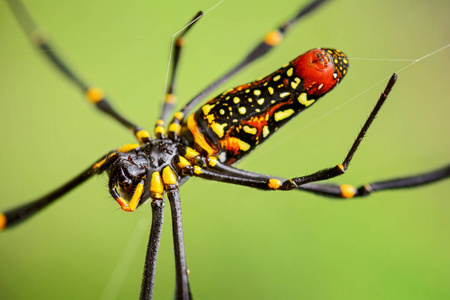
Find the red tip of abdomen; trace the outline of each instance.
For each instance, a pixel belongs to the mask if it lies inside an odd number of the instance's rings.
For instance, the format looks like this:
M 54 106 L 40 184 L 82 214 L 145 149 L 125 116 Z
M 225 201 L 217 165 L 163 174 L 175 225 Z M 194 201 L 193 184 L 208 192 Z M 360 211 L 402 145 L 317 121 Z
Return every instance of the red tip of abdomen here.
M 347 56 L 339 50 L 323 48 L 320 48 L 311 50 L 300 56 L 293 61 L 296 75 L 302 79 L 304 88 L 310 96 L 315 96 L 319 97 L 328 92 L 339 83 L 346 74 L 349 65 Z

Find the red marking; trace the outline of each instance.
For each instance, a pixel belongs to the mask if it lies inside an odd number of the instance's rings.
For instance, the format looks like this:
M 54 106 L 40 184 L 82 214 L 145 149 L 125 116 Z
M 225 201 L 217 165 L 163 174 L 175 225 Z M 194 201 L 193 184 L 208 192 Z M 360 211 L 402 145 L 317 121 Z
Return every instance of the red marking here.
M 301 78 L 304 86 L 310 96 L 321 96 L 332 89 L 342 77 L 339 71 L 336 79 L 332 78 L 335 71 L 334 57 L 329 53 L 322 49 L 315 49 L 305 53 L 294 60 L 293 63 L 295 67 L 295 74 Z M 324 85 L 319 89 L 320 84 Z

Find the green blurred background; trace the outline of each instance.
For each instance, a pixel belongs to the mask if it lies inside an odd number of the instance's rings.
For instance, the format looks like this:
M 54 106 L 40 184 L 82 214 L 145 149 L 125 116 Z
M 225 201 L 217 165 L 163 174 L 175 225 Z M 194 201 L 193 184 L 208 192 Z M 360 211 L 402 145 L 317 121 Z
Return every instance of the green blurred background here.
M 194 179 L 182 187 L 184 230 L 192 293 L 198 299 L 450 299 L 450 181 L 409 191 L 383 192 L 366 199 L 339 202 L 300 192 L 263 192 L 241 187 Z M 381 1 L 334 0 L 306 19 L 289 33 L 282 46 L 223 86 L 221 90 L 244 83 L 271 72 L 309 49 L 322 46 L 342 49 L 350 58 L 350 70 L 342 84 L 313 108 L 296 119 L 239 165 L 245 169 L 287 177 L 303 175 L 341 162 L 384 86 L 382 80 L 411 63 L 384 59 L 417 59 L 450 43 L 450 6 L 447 0 Z M 151 216 L 148 204 L 132 214 L 122 212 L 106 191 L 106 178 L 98 177 L 90 181 L 30 221 L 0 235 L 0 299 L 134 299 L 138 297 Z M 127 131 L 86 104 L 80 94 L 35 52 L 18 26 L 4 1 L 0 5 L 0 125 L 2 145 L 0 152 L 1 209 L 6 209 L 45 193 L 65 182 L 111 149 L 134 141 Z M 199 10 L 208 10 L 217 0 L 193 1 L 76 1 L 26 0 L 25 4 L 63 53 L 80 72 L 107 91 L 117 108 L 136 122 L 151 130 L 159 110 L 167 68 L 168 50 L 172 36 Z M 403 70 L 389 100 L 355 157 L 347 174 L 334 181 L 356 184 L 428 170 L 449 163 L 450 95 L 449 76 L 450 52 L 448 48 Z M 189 35 L 179 74 L 180 105 L 236 62 L 269 30 L 293 13 L 308 0 L 248 1 L 227 0 L 205 16 Z M 155 299 L 172 299 L 174 284 L 174 269 L 169 209 L 167 212 L 158 262 Z M 334 109 L 350 100 L 344 107 Z

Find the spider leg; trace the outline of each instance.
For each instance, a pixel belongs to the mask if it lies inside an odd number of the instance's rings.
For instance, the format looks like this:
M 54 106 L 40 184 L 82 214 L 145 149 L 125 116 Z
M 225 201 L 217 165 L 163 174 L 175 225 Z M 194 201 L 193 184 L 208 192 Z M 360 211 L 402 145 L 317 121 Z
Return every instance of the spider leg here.
M 146 143 L 151 139 L 149 133 L 138 126 L 129 121 L 115 110 L 105 96 L 103 91 L 99 88 L 89 84 L 80 77 L 62 58 L 47 39 L 20 0 L 7 0 L 8 3 L 22 28 L 36 46 L 41 52 L 52 64 L 84 93 L 88 101 L 95 105 L 100 110 L 116 120 L 132 132 L 141 143 Z
M 152 207 L 152 222 L 150 235 L 149 240 L 144 267 L 143 279 L 142 282 L 140 300 L 147 300 L 152 299 L 155 280 L 155 276 L 157 257 L 161 234 L 164 216 L 164 200 L 161 198 L 153 198 Z
M 347 198 L 368 196 L 370 194 L 377 191 L 415 187 L 435 182 L 450 177 L 450 164 L 445 167 L 414 175 L 374 182 L 357 187 L 347 184 L 321 183 L 307 183 L 296 187 L 295 189 L 335 198 Z M 288 180 L 282 178 L 269 175 L 256 173 L 238 169 L 234 167 L 222 164 L 218 162 L 213 162 L 214 166 L 210 166 L 205 174 L 205 170 L 197 170 L 197 173 L 201 172 L 206 175 L 198 174 L 197 176 L 224 182 L 239 184 L 265 190 L 273 190 L 272 184 L 276 186 L 276 182 L 279 181 L 280 190 L 290 190 L 281 188 L 284 182 L 288 182 Z M 194 176 L 196 175 L 194 170 Z
M 174 44 L 173 50 L 171 49 L 173 54 L 171 57 L 171 68 L 172 66 L 171 74 L 160 116 L 159 120 L 155 123 L 155 132 L 156 138 L 164 138 L 164 125 L 172 111 L 177 99 L 175 91 L 176 87 L 176 78 L 178 67 L 178 63 L 180 58 L 181 52 L 185 42 L 185 38 L 184 37 L 186 34 L 199 19 L 203 16 L 203 12 L 199 11 L 195 16 L 184 28 L 179 35 Z
M 21 222 L 27 220 L 27 219 L 62 197 L 73 189 L 80 185 L 95 174 L 99 174 L 105 170 L 116 158 L 115 152 L 103 157 L 87 169 L 77 176 L 62 186 L 48 194 L 38 199 L 2 213 L 0 213 L 0 230 L 8 228 Z
M 222 76 L 213 82 L 192 99 L 182 108 L 181 113 L 182 117 L 187 116 L 192 109 L 203 100 L 206 96 L 220 85 L 229 79 L 254 61 L 263 56 L 271 50 L 282 41 L 284 34 L 297 22 L 305 16 L 312 12 L 322 4 L 328 0 L 314 0 L 306 6 L 301 8 L 296 15 L 276 29 L 270 32 L 265 36 L 264 40 L 259 43 L 234 67 Z M 174 118 L 171 123 L 180 123 L 181 120 Z
M 176 280 L 175 299 L 191 299 L 191 295 L 188 277 L 188 271 L 186 261 L 184 241 L 183 234 L 182 222 L 181 205 L 181 200 L 178 186 L 173 186 L 167 191 L 167 195 L 171 206 L 173 235 L 175 257 L 176 275 Z

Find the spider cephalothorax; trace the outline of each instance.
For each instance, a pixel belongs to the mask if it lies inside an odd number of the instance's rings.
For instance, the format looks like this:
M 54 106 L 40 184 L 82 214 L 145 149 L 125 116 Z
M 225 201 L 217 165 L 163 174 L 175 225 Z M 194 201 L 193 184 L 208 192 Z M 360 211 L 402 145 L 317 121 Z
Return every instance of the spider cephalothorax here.
M 181 175 L 175 164 L 179 159 L 175 159 L 180 150 L 183 146 L 179 143 L 175 142 L 170 139 L 163 138 L 163 139 L 152 140 L 141 146 L 134 144 L 128 144 L 107 155 L 105 159 L 100 162 L 102 168 L 98 172 L 105 170 L 109 177 L 109 189 L 112 196 L 120 205 L 123 210 L 128 211 L 134 211 L 136 207 L 142 204 L 151 196 L 162 196 L 164 189 L 161 174 L 169 172 L 177 182 Z

